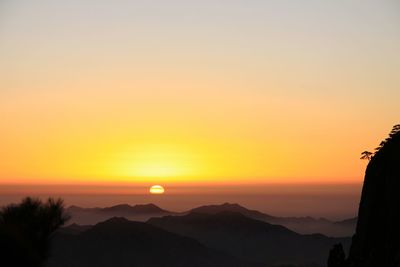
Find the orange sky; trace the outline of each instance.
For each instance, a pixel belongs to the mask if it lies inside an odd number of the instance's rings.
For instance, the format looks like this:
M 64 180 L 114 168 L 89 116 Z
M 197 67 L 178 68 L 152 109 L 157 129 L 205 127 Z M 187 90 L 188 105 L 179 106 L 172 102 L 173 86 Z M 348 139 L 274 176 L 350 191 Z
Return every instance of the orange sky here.
M 205 1 L 197 4 L 178 1 L 166 5 L 160 0 L 157 5 L 140 1 L 112 3 L 107 1 L 99 1 L 82 4 L 78 1 L 59 2 L 47 1 L 39 5 L 29 1 L 5 1 L 0 4 L 2 16 L 0 23 L 0 73 L 0 183 L 156 183 L 216 183 L 317 182 L 361 182 L 366 163 L 358 159 L 364 149 L 373 149 L 399 120 L 400 78 L 398 71 L 400 37 L 398 7 L 385 0 L 378 5 L 368 0 L 362 8 L 353 4 L 314 4 L 305 0 L 296 8 L 291 8 L 279 1 L 246 3 L 238 0 L 233 3 Z

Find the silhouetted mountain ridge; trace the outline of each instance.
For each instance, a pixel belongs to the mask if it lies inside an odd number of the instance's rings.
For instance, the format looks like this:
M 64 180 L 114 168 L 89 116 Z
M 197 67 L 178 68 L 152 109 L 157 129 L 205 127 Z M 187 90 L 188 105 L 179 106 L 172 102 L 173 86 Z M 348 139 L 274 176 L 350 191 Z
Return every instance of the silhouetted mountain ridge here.
M 174 212 L 163 209 L 153 204 L 146 204 L 131 206 L 127 204 L 121 204 L 104 208 L 82 208 L 75 206 L 70 206 L 67 210 L 72 216 L 72 222 L 80 224 L 94 224 L 108 219 L 115 216 L 120 217 L 125 217 L 130 220 L 141 221 L 145 221 L 153 217 L 159 217 L 167 215 L 182 215 L 192 213 L 198 213 L 213 214 L 224 211 L 237 212 L 251 218 L 275 224 L 280 224 L 296 232 L 303 234 L 322 233 L 326 235 L 339 237 L 344 236 L 351 236 L 354 232 L 356 221 L 349 220 L 347 223 L 336 222 L 323 218 L 314 218 L 309 216 L 301 217 L 278 217 L 263 213 L 259 211 L 248 209 L 236 203 L 226 203 L 219 205 L 208 205 L 197 207 L 185 212 Z
M 192 209 L 187 212 L 192 213 L 197 213 L 214 214 L 227 211 L 240 213 L 251 218 L 264 220 L 266 219 L 270 219 L 274 218 L 273 216 L 266 214 L 260 212 L 256 210 L 251 210 L 243 207 L 236 203 L 223 203 L 225 204 L 217 205 L 208 205 L 202 206 Z
M 199 267 L 213 266 L 217 267 L 224 266 L 235 266 L 239 267 L 254 266 L 261 266 L 245 261 L 239 260 L 232 256 L 210 249 L 193 239 L 168 232 L 152 225 L 140 222 L 135 222 L 119 217 L 115 217 L 98 224 L 79 234 L 68 234 L 60 232 L 56 235 L 53 243 L 54 247 L 51 258 L 49 258 L 48 267 L 62 267 L 66 266 L 83 267 L 111 267 L 115 266 L 122 267 L 159 267 L 169 266 L 184 267 L 188 266 Z
M 84 224 L 95 224 L 104 221 L 113 217 L 124 217 L 130 220 L 141 221 L 145 221 L 152 217 L 162 216 L 172 214 L 177 214 L 177 213 L 165 210 L 151 203 L 147 204 L 138 204 L 133 206 L 126 204 L 121 204 L 108 207 L 100 208 L 84 208 L 76 206 L 71 206 L 67 208 L 67 212 L 72 216 L 71 223 Z
M 283 226 L 271 224 L 260 220 L 253 219 L 238 212 L 226 211 L 211 213 L 207 213 L 191 212 L 185 215 L 179 216 L 166 216 L 159 218 L 151 218 L 148 223 L 164 229 L 168 231 L 193 238 L 198 240 L 206 246 L 234 255 L 244 260 L 251 260 L 265 264 L 310 264 L 315 263 L 319 266 L 323 266 L 329 249 L 334 243 L 341 242 L 347 244 L 350 242 L 350 238 L 330 238 L 320 234 L 310 235 L 302 235 L 290 230 Z
M 172 212 L 162 209 L 154 204 L 150 203 L 148 204 L 138 204 L 133 206 L 126 204 L 120 204 L 108 207 L 100 208 L 99 207 L 95 208 L 84 208 L 73 205 L 67 208 L 68 211 L 86 211 L 107 212 L 122 212 L 143 213 L 160 213 L 158 212 L 172 213 Z
M 91 228 L 93 226 L 91 225 L 79 225 L 75 223 L 74 223 L 65 227 L 61 227 L 58 231 L 58 232 L 70 234 L 78 234 L 83 232 Z
M 201 206 L 190 210 L 189 213 L 192 212 L 210 214 L 214 214 L 223 211 L 227 211 L 238 212 L 250 218 L 260 220 L 274 224 L 282 225 L 296 232 L 304 234 L 321 233 L 331 236 L 351 236 L 354 232 L 356 221 L 350 221 L 346 224 L 333 222 L 325 218 L 314 218 L 309 216 L 303 217 L 278 217 L 263 213 L 256 210 L 251 210 L 235 203 L 225 203 L 220 205 L 211 205 Z
M 353 217 L 355 218 L 351 218 L 335 222 L 335 224 L 340 225 L 350 225 L 352 226 L 357 224 L 358 217 Z

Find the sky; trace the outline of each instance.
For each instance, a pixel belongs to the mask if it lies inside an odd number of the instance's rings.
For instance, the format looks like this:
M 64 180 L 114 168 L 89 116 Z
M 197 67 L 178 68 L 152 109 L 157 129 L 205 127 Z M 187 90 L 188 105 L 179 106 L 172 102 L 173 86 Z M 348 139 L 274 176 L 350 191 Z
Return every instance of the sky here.
M 0 184 L 153 184 L 194 185 L 198 184 L 325 183 L 358 183 L 362 181 L 366 162 L 359 159 L 361 151 L 374 149 L 399 120 L 400 70 L 400 6 L 398 1 L 380 0 L 375 1 L 253 0 L 154 1 L 56 0 L 31 1 L 25 0 L 1 0 L 0 8 Z

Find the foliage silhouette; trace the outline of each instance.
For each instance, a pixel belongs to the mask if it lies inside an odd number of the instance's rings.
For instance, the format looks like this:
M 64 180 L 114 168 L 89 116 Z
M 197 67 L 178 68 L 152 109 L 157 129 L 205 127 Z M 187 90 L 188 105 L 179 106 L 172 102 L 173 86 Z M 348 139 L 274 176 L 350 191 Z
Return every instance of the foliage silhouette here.
M 68 221 L 69 217 L 64 210 L 64 205 L 61 199 L 55 200 L 50 198 L 45 202 L 28 197 L 22 200 L 20 204 L 13 204 L 3 207 L 0 212 L 0 265 L 9 266 L 21 266 L 38 267 L 43 265 L 48 256 L 50 240 L 53 234 L 57 229 Z
M 373 155 L 373 153 L 368 151 L 365 151 L 360 154 L 362 155 L 360 159 L 364 159 L 371 160 L 371 159 Z
M 389 137 L 382 141 L 381 142 L 377 148 L 375 148 L 375 152 L 374 155 L 380 151 L 387 143 L 392 141 L 394 137 L 398 136 L 400 132 L 400 124 L 395 124 L 397 125 L 394 125 L 390 133 L 389 132 Z

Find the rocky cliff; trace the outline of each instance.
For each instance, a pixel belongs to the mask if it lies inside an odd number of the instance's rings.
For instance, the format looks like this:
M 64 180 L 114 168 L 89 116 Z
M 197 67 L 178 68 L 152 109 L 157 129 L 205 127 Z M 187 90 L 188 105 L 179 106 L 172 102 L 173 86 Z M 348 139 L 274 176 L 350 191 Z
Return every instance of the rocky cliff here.
M 391 267 L 395 267 L 400 266 L 400 125 L 396 125 L 386 140 L 382 142 L 370 159 L 369 163 L 366 170 L 359 211 L 356 233 L 353 238 L 351 247 L 347 261 L 347 266 L 352 267 L 376 267 L 380 266 Z

